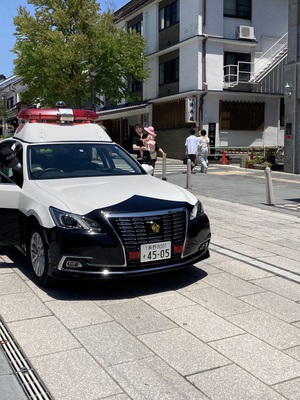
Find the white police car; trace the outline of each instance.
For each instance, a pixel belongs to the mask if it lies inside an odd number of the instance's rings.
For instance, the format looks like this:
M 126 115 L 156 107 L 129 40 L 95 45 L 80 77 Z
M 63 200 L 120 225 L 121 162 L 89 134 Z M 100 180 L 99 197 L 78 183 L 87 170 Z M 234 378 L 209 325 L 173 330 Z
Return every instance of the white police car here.
M 97 115 L 94 111 L 62 108 L 44 109 L 22 109 L 18 115 L 20 123 L 14 136 L 0 142 L 0 242 L 20 247 L 27 256 L 37 284 L 46 285 L 53 278 L 97 278 L 152 273 L 190 265 L 209 256 L 210 224 L 200 202 L 189 192 L 177 186 L 151 176 L 134 158 L 121 147 L 113 142 L 103 129 L 96 123 Z

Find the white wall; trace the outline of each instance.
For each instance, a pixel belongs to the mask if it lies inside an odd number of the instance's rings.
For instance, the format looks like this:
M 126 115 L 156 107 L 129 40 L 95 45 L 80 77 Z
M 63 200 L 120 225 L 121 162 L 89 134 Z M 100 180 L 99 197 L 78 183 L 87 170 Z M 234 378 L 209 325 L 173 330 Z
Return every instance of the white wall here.
M 192 90 L 199 89 L 199 75 L 201 76 L 202 67 L 201 62 L 198 57 L 198 40 L 195 39 L 180 49 L 180 70 L 179 91 L 184 92 Z
M 219 42 L 214 42 L 208 41 L 206 48 L 206 81 L 208 86 L 208 90 L 217 90 L 222 91 L 223 89 L 223 44 Z
M 201 33 L 202 18 L 201 11 L 202 5 L 201 7 L 202 1 L 200 0 L 181 0 L 180 3 L 180 42 Z
M 158 36 L 159 32 L 158 27 L 158 4 L 154 3 L 143 10 L 143 35 L 147 40 L 146 50 L 146 54 L 150 54 L 155 52 L 158 48 Z

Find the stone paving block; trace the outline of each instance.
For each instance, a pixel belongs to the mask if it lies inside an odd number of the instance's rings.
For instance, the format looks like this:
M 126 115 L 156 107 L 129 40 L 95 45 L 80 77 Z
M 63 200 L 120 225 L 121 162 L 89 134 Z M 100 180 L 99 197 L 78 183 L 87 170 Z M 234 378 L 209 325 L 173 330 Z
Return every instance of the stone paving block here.
M 297 360 L 300 361 L 300 346 L 298 346 L 288 349 L 287 348 L 284 352 Z
M 255 258 L 270 257 L 274 256 L 274 253 L 260 249 L 257 248 L 248 244 L 248 245 L 240 243 L 238 243 L 231 241 L 233 242 L 225 247 L 228 249 L 244 255 L 247 256 Z
M 252 265 L 250 265 L 245 262 L 239 260 L 235 260 L 230 258 L 228 261 L 224 262 L 219 266 L 220 270 L 236 276 L 244 280 L 249 281 L 266 277 L 270 277 L 274 275 L 271 273 L 258 268 L 256 268 Z
M 179 271 L 174 271 L 174 272 L 178 278 L 175 280 L 168 279 L 168 290 L 172 289 L 177 291 L 179 293 L 183 293 L 187 291 L 202 287 L 207 287 L 208 285 L 203 281 L 208 274 L 199 267 L 190 266 L 186 268 Z
M 192 374 L 209 369 L 216 368 L 220 366 L 228 364 L 230 361 L 218 353 L 213 349 L 180 327 L 168 330 L 139 336 L 139 339 L 149 347 L 153 351 L 164 360 L 172 367 L 184 376 Z
M 104 399 L 107 400 L 131 400 L 131 398 L 125 394 L 120 394 L 118 395 L 110 396 Z
M 40 317 L 49 315 L 51 313 L 49 309 L 31 292 L 23 292 L 12 294 L 4 295 L 0 296 L 0 307 L 1 313 L 6 322 L 21 320 Z
M 174 327 L 174 323 L 157 311 L 141 300 L 139 299 L 132 299 L 132 300 L 121 303 L 103 306 L 102 308 L 135 336 L 147 333 L 168 329 Z
M 116 322 L 109 322 L 93 326 L 73 330 L 73 334 L 96 360 L 104 367 L 136 360 L 151 356 L 154 354 L 143 344 Z
M 271 242 L 263 241 L 255 237 L 256 238 L 250 237 L 247 237 L 243 238 L 237 238 L 236 241 L 241 243 L 248 244 L 252 245 L 270 252 L 276 254 L 274 255 L 278 255 L 294 259 L 300 259 L 300 253 L 299 249 L 297 250 L 293 250 L 287 247 L 285 247 L 285 243 L 280 242 L 280 245 L 276 244 L 277 243 Z
M 8 324 L 8 328 L 12 332 L 13 336 L 18 338 L 18 342 L 28 357 L 35 357 L 41 355 L 52 353 L 75 348 L 81 347 L 80 344 L 66 328 L 53 316 L 38 318 L 25 321 L 12 322 Z
M 150 295 L 142 296 L 141 299 L 154 308 L 159 311 L 163 311 L 176 308 L 189 306 L 191 305 L 195 305 L 195 302 L 194 302 L 181 294 L 173 291 L 170 291 L 159 294 Z
M 7 266 L 0 262 L 0 275 L 9 274 L 15 273 L 14 272 L 13 268 L 11 268 Z
M 30 291 L 28 287 L 25 282 L 20 279 L 15 273 L 7 273 L 7 269 L 6 273 L 2 273 L 0 276 L 0 296 L 8 294 L 26 292 Z M 2 268 L 1 266 L 0 269 Z
M 212 225 L 211 230 L 212 228 L 213 238 L 215 234 L 216 234 L 222 237 L 230 239 L 235 239 L 245 235 L 240 235 L 242 234 L 238 232 L 238 233 L 233 230 L 229 229 L 228 228 L 223 226 L 219 226 L 215 223 L 212 222 L 215 222 L 212 220 L 211 219 L 212 223 L 213 223 Z M 215 211 L 215 210 L 211 212 L 214 213 Z
M 3 400 L 28 400 L 28 397 L 23 390 L 20 385 L 20 384 L 17 379 L 14 375 L 0 375 L 0 399 Z
M 210 274 L 221 273 L 222 271 L 222 269 L 218 268 L 213 264 L 210 264 L 210 258 L 206 260 L 204 261 L 206 262 L 200 262 L 194 265 L 198 268 L 205 272 L 205 273 Z
M 60 320 L 68 329 L 92 325 L 105 322 L 112 320 L 112 318 L 99 307 L 90 300 L 65 301 L 50 301 L 45 303 L 50 309 Z
M 54 300 L 58 297 L 57 294 L 58 293 L 55 289 L 49 288 L 46 289 L 37 285 L 35 282 L 31 281 L 28 280 L 26 283 L 27 285 L 36 296 L 43 302 Z
M 300 296 L 299 283 L 293 282 L 282 278 L 278 276 L 269 277 L 264 279 L 257 279 L 252 282 L 257 285 L 267 290 L 278 294 L 284 297 L 294 301 L 300 301 Z
M 121 364 L 108 368 L 108 371 L 130 397 L 133 400 L 156 400 L 160 399 L 167 400 L 199 400 L 208 399 L 190 383 L 160 359 L 157 357 L 150 357 L 145 359 L 128 363 Z
M 0 349 L 0 376 L 3 375 L 7 375 L 13 372 L 6 357 L 1 347 Z M 1 396 L 0 398 L 1 400 Z
M 274 389 L 275 389 L 288 399 L 291 400 L 299 400 L 300 396 L 300 378 L 276 385 L 274 385 Z
M 300 345 L 300 329 L 297 328 L 273 316 L 262 311 L 253 311 L 246 314 L 242 314 L 228 317 L 226 319 L 239 327 L 278 349 L 287 349 L 295 346 Z
M 290 237 L 289 239 L 284 241 L 284 246 L 285 248 L 298 251 L 299 249 L 299 241 L 295 240 L 293 240 L 295 239 Z M 280 248 L 283 244 L 282 238 L 277 237 L 273 237 L 273 238 L 272 242 Z
M 180 326 L 202 340 L 207 342 L 232 336 L 243 334 L 244 331 L 199 305 L 165 311 L 164 314 Z
M 186 294 L 190 299 L 220 316 L 227 316 L 242 313 L 248 312 L 254 309 L 252 306 L 220 290 L 213 287 L 209 287 L 207 288 L 194 290 L 187 293 Z
M 284 400 L 285 398 L 241 368 L 236 365 L 230 365 L 201 373 L 188 377 L 191 382 L 212 400 L 256 400 L 260 399 L 267 400 Z
M 215 274 L 211 276 L 207 276 L 204 280 L 206 283 L 223 291 L 233 296 L 242 296 L 262 292 L 266 291 L 265 290 L 253 284 L 228 273 L 225 272 L 220 274 Z
M 248 334 L 246 334 L 213 342 L 209 344 L 226 357 L 265 383 L 271 385 L 292 379 L 300 377 L 300 362 L 294 359 L 262 341 Z
M 83 349 L 75 349 L 73 350 L 65 351 L 33 358 L 32 362 L 33 366 L 43 381 L 47 383 L 47 387 L 55 399 L 60 400 L 94 400 L 108 397 L 112 395 L 121 394 L 123 391 L 87 352 Z
M 265 292 L 252 295 L 242 297 L 243 300 L 248 303 L 259 309 L 267 312 L 289 323 L 296 321 L 300 321 L 300 304 L 296 303 L 277 294 L 270 292 Z
M 261 260 L 265 262 L 287 270 L 291 272 L 294 272 L 300 274 L 300 263 L 298 259 L 294 260 L 290 258 L 279 256 L 273 256 L 271 257 L 266 257 Z

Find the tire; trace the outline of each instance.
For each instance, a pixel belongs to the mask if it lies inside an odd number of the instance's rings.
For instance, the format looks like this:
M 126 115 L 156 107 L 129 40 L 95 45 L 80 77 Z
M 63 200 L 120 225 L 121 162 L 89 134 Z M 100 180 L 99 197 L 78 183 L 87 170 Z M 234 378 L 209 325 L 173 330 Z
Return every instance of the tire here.
M 38 225 L 34 225 L 31 229 L 28 236 L 27 249 L 27 255 L 29 264 L 32 269 L 34 276 L 34 281 L 41 286 L 45 286 L 49 284 L 51 279 L 49 275 L 49 259 L 47 246 L 45 241 L 41 227 Z

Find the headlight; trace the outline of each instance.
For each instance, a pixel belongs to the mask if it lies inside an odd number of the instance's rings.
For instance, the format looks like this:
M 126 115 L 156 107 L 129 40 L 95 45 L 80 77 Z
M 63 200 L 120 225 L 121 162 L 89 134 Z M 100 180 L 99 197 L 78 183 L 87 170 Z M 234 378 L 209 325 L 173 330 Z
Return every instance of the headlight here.
M 95 220 L 84 217 L 76 214 L 70 213 L 51 207 L 49 207 L 50 213 L 52 217 L 55 224 L 60 227 L 68 229 L 75 229 L 96 230 L 101 231 L 101 227 Z
M 201 202 L 199 201 L 197 201 L 197 202 L 194 206 L 190 214 L 190 220 L 194 219 L 200 216 L 204 213 L 204 210 Z

